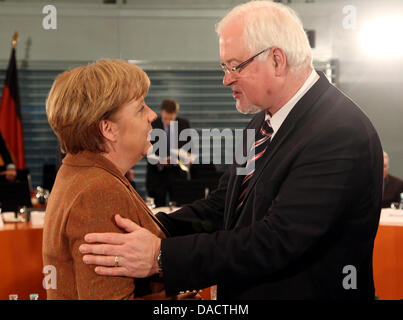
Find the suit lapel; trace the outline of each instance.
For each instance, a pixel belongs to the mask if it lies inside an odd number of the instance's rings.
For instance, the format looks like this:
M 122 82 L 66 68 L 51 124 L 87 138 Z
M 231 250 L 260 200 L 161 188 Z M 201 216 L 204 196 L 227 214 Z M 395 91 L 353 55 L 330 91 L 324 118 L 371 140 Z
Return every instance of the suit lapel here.
M 229 196 L 229 202 L 227 202 L 227 206 L 226 215 L 227 219 L 225 219 L 225 229 L 229 228 L 236 217 L 235 210 L 238 204 L 241 183 L 245 175 L 237 175 L 237 168 L 244 168 L 245 164 L 242 165 L 234 165 L 232 169 L 234 171 L 231 175 L 231 179 L 228 182 L 228 186 L 232 186 L 230 195 Z M 265 112 L 263 111 L 258 114 L 254 118 L 251 123 L 246 129 L 254 129 L 256 133 L 260 128 L 263 121 L 265 117 Z M 243 153 L 244 155 L 249 153 L 248 146 L 243 142 Z M 246 136 L 245 134 L 242 141 L 246 142 Z
M 247 199 L 254 187 L 257 181 L 265 168 L 281 146 L 287 137 L 292 133 L 294 128 L 307 116 L 312 107 L 329 87 L 329 82 L 322 72 L 318 72 L 320 78 L 297 103 L 288 115 L 275 135 L 273 139 L 269 144 L 267 149 L 256 168 L 254 173 L 249 182 L 248 188 L 244 200 L 244 205 L 247 201 Z M 236 193 L 232 202 L 229 227 L 232 227 L 237 220 L 240 213 L 241 212 L 235 213 L 236 203 L 234 207 L 235 200 L 239 197 L 239 192 Z M 238 189 L 234 190 L 239 190 L 239 184 L 241 180 L 238 178 Z M 262 124 L 263 120 L 261 120 L 260 125 Z M 240 211 L 244 211 L 243 207 Z
M 242 168 L 242 166 L 233 166 L 234 171 L 231 175 L 231 177 L 227 185 L 232 186 L 231 190 L 230 199 L 227 208 L 226 213 L 226 217 L 224 227 L 224 229 L 229 229 L 235 219 L 237 218 L 236 209 L 238 202 L 241 184 L 242 180 L 244 176 L 242 175 L 237 175 L 236 173 L 237 167 Z

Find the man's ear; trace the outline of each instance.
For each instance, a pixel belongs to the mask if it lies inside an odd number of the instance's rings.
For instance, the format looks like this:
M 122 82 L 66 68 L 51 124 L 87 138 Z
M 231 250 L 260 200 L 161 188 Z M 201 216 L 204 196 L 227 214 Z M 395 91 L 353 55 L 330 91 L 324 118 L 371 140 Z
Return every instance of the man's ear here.
M 102 135 L 106 140 L 106 141 L 115 142 L 117 139 L 117 124 L 109 120 L 101 120 L 99 124 L 99 128 Z
M 287 65 L 287 59 L 285 54 L 284 51 L 279 48 L 274 48 L 273 53 L 273 58 L 275 70 L 275 75 L 282 75 L 286 69 Z

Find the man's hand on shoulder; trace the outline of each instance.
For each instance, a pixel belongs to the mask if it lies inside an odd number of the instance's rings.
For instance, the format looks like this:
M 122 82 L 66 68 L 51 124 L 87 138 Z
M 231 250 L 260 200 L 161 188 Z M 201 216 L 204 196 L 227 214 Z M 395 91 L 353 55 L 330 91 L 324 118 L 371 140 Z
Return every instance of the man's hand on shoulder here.
M 129 233 L 124 234 L 118 233 L 91 233 L 86 235 L 84 239 L 87 243 L 79 247 L 80 252 L 84 254 L 83 259 L 84 263 L 96 265 L 95 272 L 101 275 L 110 276 L 124 276 L 138 278 L 145 278 L 157 273 L 159 270 L 157 262 L 157 258 L 160 252 L 161 239 L 156 236 L 147 230 L 139 226 L 131 220 L 120 217 L 120 215 L 116 215 L 115 218 L 117 225 Z

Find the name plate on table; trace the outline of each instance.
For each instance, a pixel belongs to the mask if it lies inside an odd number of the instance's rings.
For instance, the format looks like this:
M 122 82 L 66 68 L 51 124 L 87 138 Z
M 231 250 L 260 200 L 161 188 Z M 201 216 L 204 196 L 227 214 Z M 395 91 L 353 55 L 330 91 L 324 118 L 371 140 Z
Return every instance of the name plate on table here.
M 152 214 L 157 214 L 159 212 L 163 212 L 168 214 L 173 212 L 181 208 L 182 207 L 178 207 L 174 206 L 172 207 L 158 207 L 151 210 L 154 213 Z
M 403 210 L 399 209 L 386 208 L 381 210 L 381 215 L 379 224 L 381 225 L 398 226 L 403 226 Z
M 18 215 L 16 218 L 16 213 L 12 211 L 8 211 L 10 212 L 4 212 L 1 214 L 2 216 L 3 221 L 7 223 L 18 222 L 25 222 L 25 221 L 24 217 Z
M 45 211 L 31 211 L 30 221 L 33 226 L 43 226 L 44 222 L 45 215 Z

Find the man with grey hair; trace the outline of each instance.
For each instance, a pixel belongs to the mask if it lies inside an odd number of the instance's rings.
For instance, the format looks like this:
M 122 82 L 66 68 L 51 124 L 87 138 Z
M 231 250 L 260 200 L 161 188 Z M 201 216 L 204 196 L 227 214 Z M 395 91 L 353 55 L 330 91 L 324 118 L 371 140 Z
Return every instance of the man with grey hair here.
M 88 243 L 80 247 L 85 263 L 98 265 L 95 270 L 102 275 L 146 277 L 159 272 L 164 278 L 167 294 L 172 295 L 180 291 L 198 289 L 217 284 L 217 299 L 373 299 L 372 253 L 380 212 L 382 185 L 382 149 L 377 133 L 368 119 L 356 105 L 330 83 L 322 73 L 318 74 L 312 67 L 312 54 L 301 23 L 294 12 L 283 5 L 266 1 L 254 1 L 237 6 L 218 25 L 221 67 L 224 72 L 223 84 L 232 89 L 238 111 L 245 113 L 257 113 L 246 128 L 257 131 L 256 140 L 250 150 L 244 142 L 244 151 L 255 154 L 245 166 L 254 165 L 254 170 L 243 176 L 236 174 L 238 165 L 232 166 L 222 177 L 218 188 L 207 199 L 197 201 L 169 215 L 158 213 L 157 217 L 167 231 L 167 239 L 158 239 L 129 220 L 116 216 L 116 223 L 126 230 L 128 234 L 89 234 L 85 238 Z M 119 257 L 119 266 L 113 268 L 115 256 Z M 214 233 L 202 232 L 214 228 Z
M 384 158 L 383 177 L 383 187 L 382 208 L 389 208 L 393 202 L 400 202 L 401 198 L 400 197 L 401 193 L 403 193 L 403 181 L 399 178 L 389 174 L 390 163 L 388 154 L 384 150 L 383 154 Z

